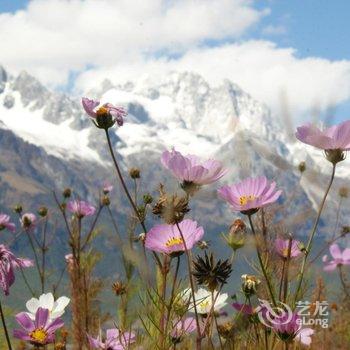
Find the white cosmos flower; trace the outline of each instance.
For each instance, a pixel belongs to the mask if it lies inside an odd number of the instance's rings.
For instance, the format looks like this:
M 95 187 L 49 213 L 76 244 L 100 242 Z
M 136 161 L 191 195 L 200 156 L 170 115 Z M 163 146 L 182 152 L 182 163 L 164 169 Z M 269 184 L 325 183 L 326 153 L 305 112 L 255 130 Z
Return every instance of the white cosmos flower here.
M 198 314 L 206 314 L 210 313 L 212 306 L 212 293 L 208 290 L 203 288 L 199 288 L 197 292 L 194 293 L 196 304 Z M 229 298 L 227 293 L 218 294 L 218 291 L 214 291 L 213 298 L 214 296 L 215 303 L 214 307 L 214 311 L 218 312 L 221 309 L 227 305 L 226 300 Z M 188 310 L 190 312 L 195 312 L 191 295 L 191 289 L 186 289 L 181 293 L 183 301 L 189 305 Z
M 35 314 L 39 307 L 44 308 L 49 310 L 49 317 L 51 321 L 63 315 L 66 307 L 69 303 L 70 299 L 64 296 L 60 297 L 55 301 L 52 293 L 46 293 L 48 294 L 42 294 L 39 299 L 33 298 L 27 301 L 26 307 L 29 312 L 27 313 L 32 320 L 35 320 Z

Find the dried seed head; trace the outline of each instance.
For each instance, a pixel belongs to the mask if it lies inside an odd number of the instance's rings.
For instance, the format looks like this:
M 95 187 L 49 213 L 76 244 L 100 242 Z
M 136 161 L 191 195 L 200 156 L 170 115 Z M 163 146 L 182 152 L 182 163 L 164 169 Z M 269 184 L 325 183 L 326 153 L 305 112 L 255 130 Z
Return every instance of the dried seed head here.
M 161 183 L 159 190 L 160 194 L 159 198 L 152 211 L 156 215 L 163 218 L 164 221 L 168 224 L 173 224 L 178 223 L 182 221 L 186 213 L 189 212 L 188 203 L 188 197 L 180 197 L 176 194 L 172 195 L 167 194 L 164 189 L 164 187 Z
M 234 335 L 234 324 L 230 321 L 227 322 L 223 324 L 218 325 L 218 332 L 221 337 L 225 339 L 228 339 L 233 337 Z
M 197 256 L 196 260 L 193 261 L 194 266 L 194 270 L 193 274 L 195 277 L 199 285 L 206 285 L 209 290 L 213 291 L 217 289 L 220 285 L 226 283 L 232 271 L 231 264 L 228 259 L 223 261 L 219 260 L 216 262 L 212 253 L 208 256 L 206 252 L 204 258 L 200 256 Z
M 112 288 L 116 295 L 119 296 L 126 294 L 127 290 L 127 286 L 121 281 L 115 281 L 117 282 L 113 283 Z

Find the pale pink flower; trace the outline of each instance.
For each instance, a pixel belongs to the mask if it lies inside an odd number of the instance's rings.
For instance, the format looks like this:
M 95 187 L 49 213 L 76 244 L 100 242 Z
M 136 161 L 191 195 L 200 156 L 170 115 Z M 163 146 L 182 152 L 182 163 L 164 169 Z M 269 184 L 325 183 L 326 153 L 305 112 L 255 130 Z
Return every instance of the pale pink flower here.
M 185 246 L 179 230 L 176 225 L 161 224 L 153 227 L 146 235 L 145 243 L 145 247 L 151 250 L 162 253 L 168 254 L 177 253 L 185 251 Z M 193 248 L 198 241 L 203 237 L 204 233 L 204 229 L 198 225 L 196 221 L 187 219 L 178 224 L 181 231 L 186 244 L 186 248 L 189 250 Z
M 99 117 L 105 118 L 106 116 L 111 118 L 111 124 L 109 127 L 116 123 L 120 126 L 122 126 L 124 122 L 124 118 L 128 113 L 121 107 L 115 106 L 110 103 L 106 103 L 101 106 L 97 108 L 100 104 L 100 102 L 83 97 L 82 100 L 82 104 L 85 111 L 90 117 L 96 120 L 97 124 L 101 124 L 99 120 L 98 121 Z M 103 125 L 102 118 L 101 120 Z
M 176 178 L 182 182 L 191 183 L 198 185 L 204 185 L 212 183 L 218 180 L 228 172 L 223 167 L 222 163 L 216 160 L 211 159 L 202 161 L 196 155 L 183 155 L 174 149 L 171 152 L 167 151 L 163 152 L 161 159 L 163 166 L 170 170 Z
M 37 224 L 37 218 L 35 214 L 31 213 L 27 213 L 23 214 L 20 220 L 23 229 L 30 231 L 34 230 Z
M 296 136 L 298 140 L 302 142 L 323 150 L 334 150 L 336 149 L 345 151 L 350 149 L 350 119 L 337 125 L 327 128 L 322 131 L 317 127 L 311 124 L 308 124 L 297 128 Z
M 0 214 L 0 231 L 6 229 L 7 229 L 12 232 L 15 232 L 16 228 L 15 224 L 11 222 L 10 221 L 10 216 L 5 214 Z
M 73 201 L 69 201 L 67 205 L 67 209 L 74 214 L 79 218 L 82 218 L 86 216 L 90 216 L 94 215 L 96 210 L 94 206 L 85 201 L 77 200 L 71 200 Z
M 277 238 L 275 241 L 275 249 L 279 256 L 283 258 L 287 258 L 288 256 L 289 245 L 289 241 L 288 239 L 286 240 Z M 301 253 L 300 247 L 301 243 L 297 240 L 292 239 L 291 246 L 290 258 L 294 258 L 299 256 Z
M 177 319 L 173 320 L 172 325 L 171 337 L 178 341 L 180 341 L 182 337 L 193 332 L 197 329 L 196 322 L 195 318 L 192 317 L 188 317 L 184 319 Z
M 101 335 L 94 339 L 91 335 L 87 335 L 90 346 L 94 349 L 105 350 L 125 350 L 130 348 L 130 345 L 136 341 L 136 335 L 132 332 L 126 332 L 122 333 L 117 329 L 107 329 L 105 341 L 104 339 L 103 341 Z
M 324 267 L 325 272 L 326 271 L 331 271 L 335 270 L 338 266 L 346 265 L 350 265 L 350 248 L 347 248 L 342 252 L 339 247 L 338 244 L 332 244 L 329 248 L 330 253 L 333 258 L 333 260 L 328 261 L 328 257 L 324 256 L 322 260 L 326 263 Z
M 248 213 L 252 210 L 257 210 L 260 208 L 277 201 L 283 191 L 280 190 L 276 191 L 276 182 L 269 183 L 265 177 L 259 177 L 257 178 L 248 178 L 239 183 L 229 186 L 227 185 L 222 187 L 218 190 L 218 194 L 231 205 L 233 210 L 242 212 L 243 213 Z

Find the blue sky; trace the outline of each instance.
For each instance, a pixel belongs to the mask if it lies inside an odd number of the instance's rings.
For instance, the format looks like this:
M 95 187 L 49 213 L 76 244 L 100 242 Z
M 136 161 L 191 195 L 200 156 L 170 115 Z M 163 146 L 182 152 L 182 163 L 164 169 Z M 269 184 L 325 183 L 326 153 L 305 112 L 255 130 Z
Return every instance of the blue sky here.
M 264 1 L 247 2 L 248 6 L 258 11 L 270 10 L 262 16 L 237 37 L 232 37 L 226 41 L 231 44 L 243 43 L 250 40 L 256 40 L 274 43 L 278 49 L 291 48 L 295 50 L 293 54 L 295 59 L 323 58 L 332 61 L 350 60 L 350 47 L 348 43 L 350 35 L 350 22 L 348 18 L 350 11 L 350 1 L 346 0 L 329 1 L 325 0 L 272 0 Z M 8 12 L 13 13 L 21 9 L 25 9 L 29 1 L 24 0 L 0 0 L 0 13 Z M 344 102 L 338 103 L 336 107 L 331 110 L 337 120 L 347 119 L 350 114 L 350 97 Z M 84 65 L 75 67 L 67 74 L 70 87 L 72 82 L 72 77 L 79 76 L 79 73 L 93 62 L 88 62 Z M 219 40 L 203 40 L 206 46 L 213 48 L 220 47 L 226 42 L 224 37 Z M 167 52 L 167 48 L 160 47 L 159 52 Z M 30 70 L 30 65 L 24 64 L 25 68 Z M 178 54 L 176 53 L 171 58 L 176 58 Z M 243 78 L 242 86 L 246 89 Z M 102 65 L 108 65 L 107 61 Z M 334 85 L 335 90 L 338 85 Z M 247 89 L 249 90 L 249 83 Z

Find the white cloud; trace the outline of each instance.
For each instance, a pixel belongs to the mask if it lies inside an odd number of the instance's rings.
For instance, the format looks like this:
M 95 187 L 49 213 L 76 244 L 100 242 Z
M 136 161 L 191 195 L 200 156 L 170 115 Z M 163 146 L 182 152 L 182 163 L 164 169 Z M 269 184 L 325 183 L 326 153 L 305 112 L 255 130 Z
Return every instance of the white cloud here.
M 325 110 L 330 105 L 335 105 L 350 98 L 350 61 L 332 61 L 315 57 L 300 58 L 294 48 L 281 48 L 268 41 L 238 41 L 252 26 L 269 13 L 268 9 L 260 11 L 254 8 L 254 1 L 244 0 L 52 0 L 32 0 L 26 10 L 10 14 L 0 14 L 1 63 L 15 73 L 25 68 L 45 83 L 54 86 L 67 83 L 70 72 L 78 72 L 77 87 L 85 89 L 94 86 L 101 80 L 108 78 L 115 81 L 137 78 L 144 73 L 151 75 L 163 74 L 171 70 L 190 70 L 202 74 L 209 82 L 217 84 L 224 78 L 230 79 L 256 98 L 268 104 L 276 114 L 281 111 L 281 103 L 287 101 L 291 112 L 299 115 L 314 109 Z M 262 31 L 277 32 L 275 27 L 266 27 Z M 208 41 L 217 41 L 216 47 L 209 47 Z
M 90 65 L 99 66 L 117 64 L 141 55 L 146 56 L 153 55 L 159 52 L 184 52 L 188 49 L 202 43 L 206 40 L 218 40 L 238 37 L 261 18 L 268 10 L 260 11 L 254 9 L 251 1 L 236 0 L 71 0 L 32 0 L 26 10 L 11 14 L 0 14 L 1 63 L 13 70 L 27 69 L 35 74 L 45 83 L 56 84 L 66 84 L 70 70 L 79 71 Z
M 326 110 L 329 106 L 335 105 L 350 98 L 350 61 L 331 61 L 315 57 L 305 58 L 298 58 L 296 51 L 290 48 L 278 48 L 274 43 L 267 41 L 248 41 L 237 44 L 229 44 L 215 48 L 205 48 L 190 50 L 179 59 L 168 60 L 163 58 L 145 61 L 141 59 L 130 62 L 125 62 L 105 68 L 91 70 L 82 74 L 77 81 L 79 87 L 83 89 L 92 87 L 108 77 L 116 82 L 122 80 L 135 79 L 146 72 L 150 75 L 164 74 L 170 70 L 185 70 L 194 71 L 202 75 L 212 84 L 219 84 L 225 77 L 236 83 L 255 98 L 266 103 L 277 114 L 285 111 L 281 110 L 287 102 L 289 108 L 289 112 L 299 116 L 316 108 L 322 111 Z

